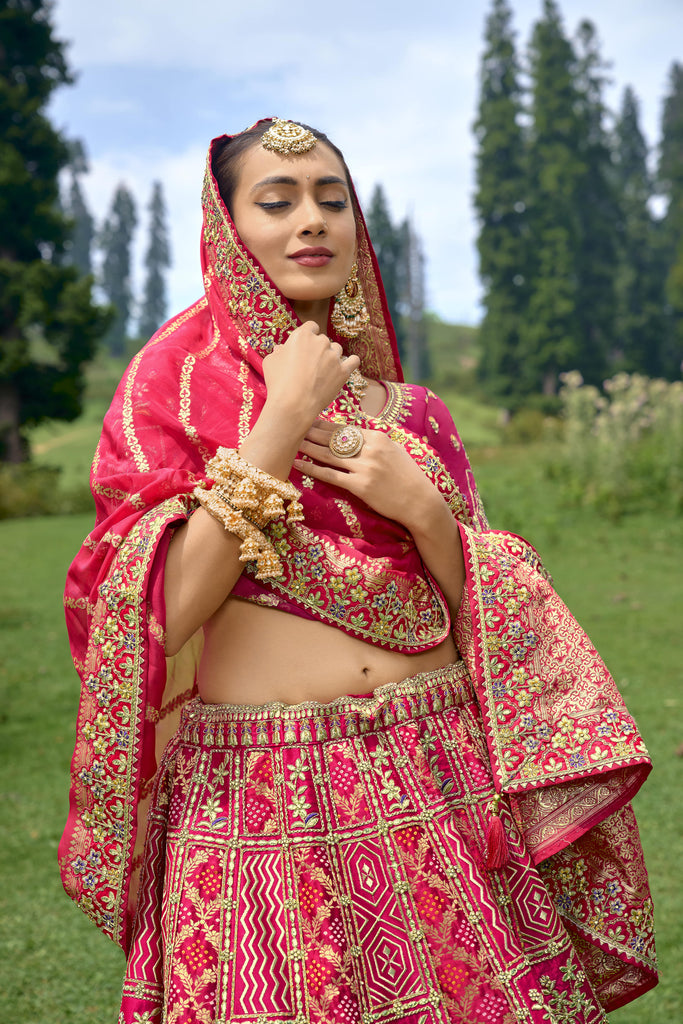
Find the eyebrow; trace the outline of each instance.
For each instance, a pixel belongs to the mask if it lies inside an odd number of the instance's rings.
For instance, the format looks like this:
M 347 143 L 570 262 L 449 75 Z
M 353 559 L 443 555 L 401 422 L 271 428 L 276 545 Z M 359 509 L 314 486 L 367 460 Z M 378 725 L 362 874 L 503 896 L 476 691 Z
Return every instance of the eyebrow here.
M 298 180 L 290 176 L 274 175 L 265 178 L 258 182 L 251 188 L 250 192 L 254 192 L 261 187 L 275 184 L 295 186 L 299 184 Z M 315 182 L 316 186 L 321 186 L 333 184 L 340 184 L 348 189 L 348 184 L 344 179 L 334 175 L 319 177 Z

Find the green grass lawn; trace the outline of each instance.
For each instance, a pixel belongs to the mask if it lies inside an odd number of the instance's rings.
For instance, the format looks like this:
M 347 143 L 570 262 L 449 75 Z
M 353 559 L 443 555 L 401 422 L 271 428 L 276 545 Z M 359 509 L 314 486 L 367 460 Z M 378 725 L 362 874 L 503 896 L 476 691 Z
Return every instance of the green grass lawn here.
M 67 810 L 68 768 L 72 746 L 78 691 L 62 621 L 61 594 L 66 567 L 91 524 L 89 515 L 0 522 L 0 628 L 2 632 L 0 739 L 1 802 L 0 983 L 4 1007 L 0 1016 L 10 1024 L 115 1024 L 123 969 L 123 955 L 88 922 L 61 891 L 56 862 L 57 845 Z M 525 532 L 545 557 L 558 589 L 606 658 L 641 727 L 655 761 L 655 770 L 636 803 L 656 902 L 662 982 L 658 989 L 611 1016 L 615 1024 L 670 1024 L 683 1019 L 683 901 L 680 882 L 683 851 L 680 814 L 683 761 L 675 752 L 683 740 L 683 694 L 680 652 L 680 574 L 683 522 L 640 515 L 612 525 L 592 513 L 563 508 L 556 485 L 545 479 L 537 449 L 474 449 L 474 463 L 493 526 Z

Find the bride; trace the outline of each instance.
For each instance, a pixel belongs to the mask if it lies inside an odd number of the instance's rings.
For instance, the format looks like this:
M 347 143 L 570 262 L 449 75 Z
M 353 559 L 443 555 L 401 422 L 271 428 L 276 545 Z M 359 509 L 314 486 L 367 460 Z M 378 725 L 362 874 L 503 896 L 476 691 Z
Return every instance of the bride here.
M 211 143 L 203 192 L 203 298 L 159 330 L 129 366 L 107 415 L 91 472 L 98 519 L 70 570 L 65 597 L 73 658 L 83 682 L 69 819 L 59 852 L 64 885 L 83 910 L 128 953 L 120 1022 L 488 1022 L 594 1021 L 656 984 L 649 892 L 630 801 L 650 769 L 647 752 L 604 665 L 549 584 L 536 552 L 519 537 L 489 530 L 460 439 L 445 405 L 427 388 L 404 384 L 376 261 L 344 158 L 324 134 L 291 121 L 269 120 Z

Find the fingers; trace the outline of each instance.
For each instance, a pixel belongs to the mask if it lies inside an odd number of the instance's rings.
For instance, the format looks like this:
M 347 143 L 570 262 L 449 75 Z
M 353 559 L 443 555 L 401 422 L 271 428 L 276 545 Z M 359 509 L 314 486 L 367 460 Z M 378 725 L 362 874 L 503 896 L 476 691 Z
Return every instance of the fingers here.
M 321 330 L 319 324 L 314 321 L 307 321 L 302 324 L 300 329 L 307 329 L 311 333 L 316 335 L 321 334 Z
M 299 449 L 301 453 L 313 459 L 318 463 L 323 463 L 327 465 L 336 467 L 347 472 L 354 468 L 351 464 L 354 459 L 342 459 L 332 453 L 327 442 L 330 435 L 319 432 L 309 431 L 309 433 L 302 442 Z
M 303 474 L 325 483 L 337 486 L 346 490 L 352 490 L 354 477 L 349 472 L 330 465 L 315 463 L 298 458 L 293 461 L 293 466 Z
M 307 439 L 311 440 L 319 444 L 327 445 L 331 435 L 340 425 L 340 424 L 318 418 L 314 421 L 306 435 Z

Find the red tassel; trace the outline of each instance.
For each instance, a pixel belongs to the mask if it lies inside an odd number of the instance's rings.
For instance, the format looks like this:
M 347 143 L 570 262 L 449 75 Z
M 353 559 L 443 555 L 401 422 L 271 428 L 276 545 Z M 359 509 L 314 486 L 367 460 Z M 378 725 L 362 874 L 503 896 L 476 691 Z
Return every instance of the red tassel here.
M 501 799 L 500 795 L 496 795 L 489 806 L 492 815 L 486 833 L 486 870 L 497 870 L 503 867 L 509 860 L 509 850 L 504 827 L 499 815 L 499 804 Z

